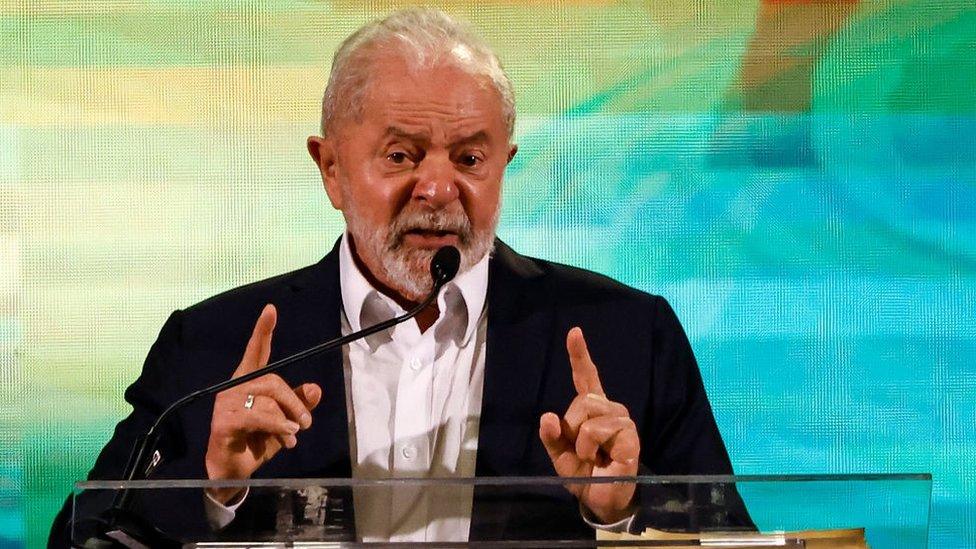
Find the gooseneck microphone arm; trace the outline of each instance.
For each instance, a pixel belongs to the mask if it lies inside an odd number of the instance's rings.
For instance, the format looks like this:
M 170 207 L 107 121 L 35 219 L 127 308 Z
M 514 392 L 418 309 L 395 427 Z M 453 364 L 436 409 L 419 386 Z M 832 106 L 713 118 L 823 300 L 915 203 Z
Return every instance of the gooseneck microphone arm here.
M 384 330 L 415 317 L 435 300 L 443 286 L 455 277 L 460 263 L 460 253 L 452 246 L 446 246 L 439 249 L 431 261 L 430 267 L 433 284 L 432 290 L 419 304 L 404 314 L 353 333 L 320 344 L 267 365 L 250 373 L 209 386 L 191 393 L 175 401 L 162 412 L 147 432 L 138 438 L 123 475 L 123 480 L 127 481 L 147 479 L 157 464 L 150 461 L 158 440 L 160 426 L 178 410 L 195 401 L 237 386 L 257 378 L 270 374 L 296 362 L 309 358 Z M 112 509 L 121 511 L 127 509 L 130 490 L 124 487 L 117 493 Z

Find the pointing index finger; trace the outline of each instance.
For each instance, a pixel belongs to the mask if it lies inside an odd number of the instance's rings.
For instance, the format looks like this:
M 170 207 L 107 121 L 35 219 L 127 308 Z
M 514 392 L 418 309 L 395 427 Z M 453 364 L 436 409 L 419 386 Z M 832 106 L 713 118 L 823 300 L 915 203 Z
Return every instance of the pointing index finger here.
M 276 324 L 276 308 L 270 303 L 263 308 L 259 317 L 256 322 L 242 359 L 233 376 L 238 377 L 256 370 L 267 364 L 270 355 L 272 335 Z
M 605 396 L 596 366 L 590 356 L 581 328 L 574 327 L 568 331 L 566 343 L 571 366 L 574 385 L 579 395 L 594 394 L 601 396 Z

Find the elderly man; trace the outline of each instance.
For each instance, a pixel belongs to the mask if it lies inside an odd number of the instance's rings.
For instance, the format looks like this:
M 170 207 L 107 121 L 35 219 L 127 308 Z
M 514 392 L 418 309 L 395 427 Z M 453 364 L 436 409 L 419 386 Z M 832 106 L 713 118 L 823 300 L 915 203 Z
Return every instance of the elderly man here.
M 494 53 L 464 27 L 436 10 L 407 10 L 370 23 L 350 36 L 337 52 L 323 102 L 321 137 L 310 137 L 307 144 L 332 205 L 342 211 L 348 229 L 332 251 L 316 265 L 228 292 L 171 315 L 151 351 L 141 376 L 126 392 L 134 411 L 119 426 L 91 472 L 91 478 L 118 478 L 134 439 L 167 404 L 190 391 L 241 374 L 325 340 L 393 317 L 417 304 L 431 289 L 429 263 L 436 249 L 451 244 L 461 252 L 461 270 L 433 304 L 412 321 L 351 344 L 339 355 L 331 355 L 249 382 L 184 410 L 164 432 L 157 477 L 226 479 L 343 476 L 366 478 L 502 475 L 631 476 L 641 471 L 657 474 L 731 473 L 731 466 L 717 428 L 688 342 L 667 302 L 592 273 L 518 255 L 495 238 L 504 169 L 518 151 L 512 141 L 515 111 L 511 85 Z M 356 525 L 364 539 L 463 540 L 471 533 L 472 501 L 400 498 L 396 493 L 356 502 Z M 600 527 L 628 528 L 637 508 L 634 484 L 602 484 L 572 489 L 584 521 Z M 176 509 L 153 509 L 170 527 L 205 516 L 213 528 L 227 528 L 242 517 L 251 499 L 246 491 L 217 489 Z

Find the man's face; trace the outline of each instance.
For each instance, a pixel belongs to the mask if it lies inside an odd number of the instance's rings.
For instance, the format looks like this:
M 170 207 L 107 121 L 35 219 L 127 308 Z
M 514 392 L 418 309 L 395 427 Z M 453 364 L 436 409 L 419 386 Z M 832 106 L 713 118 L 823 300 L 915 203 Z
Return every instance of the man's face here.
M 410 70 L 406 62 L 394 55 L 373 62 L 361 119 L 343 117 L 327 139 L 309 138 L 309 149 L 319 165 L 332 206 L 342 210 L 359 260 L 376 280 L 410 300 L 418 300 L 430 290 L 429 262 L 436 250 L 445 245 L 455 245 L 462 253 L 462 271 L 472 266 L 491 249 L 499 212 L 502 175 L 517 148 L 510 142 L 503 117 L 501 99 L 484 77 L 477 77 L 449 64 Z

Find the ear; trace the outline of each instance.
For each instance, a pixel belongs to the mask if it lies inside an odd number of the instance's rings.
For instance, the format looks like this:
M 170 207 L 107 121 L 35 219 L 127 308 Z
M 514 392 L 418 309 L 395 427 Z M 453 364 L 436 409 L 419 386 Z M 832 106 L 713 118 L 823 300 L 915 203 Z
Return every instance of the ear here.
M 512 161 L 516 154 L 518 150 L 518 145 L 513 143 L 510 148 L 506 162 L 506 165 L 510 163 Z
M 324 187 L 332 205 L 335 209 L 342 210 L 342 195 L 337 175 L 337 148 L 334 139 L 310 135 L 307 139 L 307 148 L 309 153 L 319 170 L 321 175 Z

